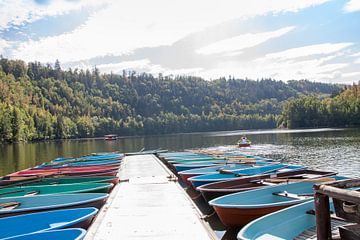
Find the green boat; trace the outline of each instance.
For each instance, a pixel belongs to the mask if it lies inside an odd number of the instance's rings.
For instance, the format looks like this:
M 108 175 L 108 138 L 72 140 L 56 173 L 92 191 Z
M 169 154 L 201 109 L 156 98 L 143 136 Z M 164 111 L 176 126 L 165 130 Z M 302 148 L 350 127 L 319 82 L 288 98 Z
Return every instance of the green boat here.
M 114 185 L 110 183 L 81 183 L 79 184 L 68 184 L 54 185 L 32 186 L 21 186 L 1 188 L 0 191 L 0 198 L 7 197 L 27 196 L 38 195 L 56 194 L 69 193 L 108 193 Z
M 54 185 L 70 184 L 89 183 L 111 183 L 115 185 L 119 182 L 119 178 L 117 177 L 108 177 L 104 176 L 106 177 L 83 177 L 73 178 L 69 177 L 55 178 L 41 178 L 33 180 L 25 181 L 9 185 L 5 186 L 7 187 L 24 186 L 33 186 Z

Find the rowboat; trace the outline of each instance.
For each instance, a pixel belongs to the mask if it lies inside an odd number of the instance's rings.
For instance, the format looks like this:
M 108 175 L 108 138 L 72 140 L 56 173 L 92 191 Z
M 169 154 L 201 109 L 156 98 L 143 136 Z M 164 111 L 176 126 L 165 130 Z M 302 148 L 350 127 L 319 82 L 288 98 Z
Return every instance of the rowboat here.
M 255 219 L 287 207 L 313 199 L 313 186 L 315 182 L 300 182 L 294 183 L 285 184 L 237 193 L 232 194 L 213 199 L 209 203 L 215 210 L 220 219 L 226 226 L 233 227 L 240 227 L 250 222 Z
M 232 171 L 223 170 L 216 174 L 203 175 L 192 177 L 188 179 L 195 188 L 205 184 L 222 181 L 236 179 L 241 177 L 245 177 L 251 175 L 268 174 L 272 173 L 273 174 L 281 172 L 293 171 L 296 170 L 303 169 L 306 167 L 300 166 L 281 164 L 273 164 L 269 165 L 243 169 Z
M 119 160 L 123 158 L 124 156 L 123 154 L 117 153 L 112 153 L 108 154 L 96 155 L 93 154 L 91 155 L 74 158 L 57 158 L 51 161 L 52 163 L 67 162 L 76 162 L 87 161 L 91 161 L 110 160 Z
M 39 175 L 62 175 L 60 174 L 70 175 L 85 174 L 100 173 L 106 171 L 117 171 L 119 167 L 66 167 L 68 168 L 54 169 L 27 169 L 16 172 L 8 175 L 9 176 L 20 176 Z
M 33 168 L 31 169 L 42 169 L 55 168 L 74 167 L 84 167 L 88 166 L 97 167 L 102 167 L 119 166 L 121 163 L 121 161 L 117 160 L 102 160 L 100 161 L 86 161 L 78 162 L 58 163 L 44 163 L 40 165 Z
M 249 223 L 241 229 L 236 238 L 243 240 L 266 239 L 294 239 L 303 233 L 307 230 L 315 228 L 316 224 L 316 218 L 314 212 L 314 201 L 310 200 L 305 202 L 264 216 L 253 221 Z M 311 236 L 309 234 L 307 239 L 316 239 L 316 234 Z
M 0 198 L 0 217 L 14 216 L 21 214 L 60 209 L 76 208 L 93 207 L 100 209 L 104 204 L 109 195 L 104 193 L 84 193 L 80 194 L 56 194 L 44 195 L 32 196 L 12 197 Z
M 16 216 L 6 217 L 0 219 L 0 225 L 5 227 L 0 228 L 0 237 L 1 239 L 15 236 L 37 232 L 42 231 L 54 230 L 58 229 L 74 227 L 88 228 L 98 211 L 98 209 L 94 208 L 76 208 L 74 209 L 68 209 L 26 214 Z
M 199 157 L 201 158 L 197 157 L 199 158 L 189 158 L 183 159 L 185 158 L 175 159 L 170 159 L 172 160 L 166 159 L 167 162 L 172 164 L 183 163 L 197 162 L 204 161 L 221 160 L 225 160 L 225 159 L 210 157 Z
M 75 193 L 108 193 L 112 188 L 114 184 L 108 183 L 79 183 L 77 184 L 70 184 L 52 185 L 30 186 L 24 186 L 6 187 L 0 189 L 0 197 L 9 197 L 24 196 L 43 195 L 52 194 Z
M 22 181 L 16 183 L 11 185 L 12 186 L 31 186 L 52 185 L 73 184 L 82 183 L 110 183 L 114 185 L 118 184 L 119 182 L 119 178 L 117 177 L 78 177 L 74 178 L 68 177 L 58 178 L 60 177 L 56 177 L 52 178 L 36 178 L 32 180 Z
M 220 172 L 225 170 L 230 172 L 240 170 L 242 169 L 256 167 L 257 165 L 246 164 L 234 163 L 229 163 L 231 164 L 216 165 L 216 166 L 201 168 L 194 169 L 178 172 L 179 175 L 183 181 L 189 185 L 191 185 L 191 183 L 188 179 L 196 176 L 205 175 L 216 174 Z
M 175 168 L 177 172 L 189 170 L 197 168 L 201 168 L 215 166 L 221 164 L 223 165 L 224 164 L 228 161 L 226 160 L 213 160 L 211 161 L 205 161 L 195 162 L 180 164 L 175 164 L 173 165 Z
M 209 201 L 215 198 L 229 194 L 239 192 L 257 189 L 277 184 L 287 183 L 288 182 L 300 181 L 319 178 L 336 175 L 336 172 L 322 171 L 310 170 L 306 169 L 294 170 L 296 171 L 283 172 L 275 174 L 268 174 L 258 175 L 240 178 L 226 181 L 222 181 L 203 185 L 196 189 L 201 192 L 205 200 Z
M 72 228 L 70 229 L 64 229 L 47 231 L 43 232 L 39 232 L 22 235 L 17 236 L 9 238 L 6 238 L 6 240 L 42 240 L 46 239 L 57 240 L 83 240 L 86 234 L 86 230 L 79 228 Z

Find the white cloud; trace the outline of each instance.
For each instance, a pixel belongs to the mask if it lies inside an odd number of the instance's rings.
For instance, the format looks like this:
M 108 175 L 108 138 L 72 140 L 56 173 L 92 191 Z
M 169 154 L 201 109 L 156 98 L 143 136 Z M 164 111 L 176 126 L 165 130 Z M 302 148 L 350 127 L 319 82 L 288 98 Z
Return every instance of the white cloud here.
M 43 5 L 37 4 L 33 1 L 25 0 L 2 0 L 0 3 L 0 30 L 7 28 L 11 26 L 18 26 L 26 23 L 30 23 L 40 19 L 46 16 L 52 16 L 61 15 L 67 13 L 71 11 L 79 10 L 86 6 L 99 6 L 99 5 L 109 1 L 109 0 L 104 1 L 88 0 L 73 1 L 55 0 L 50 1 L 49 4 L 45 4 Z
M 154 64 L 148 59 L 139 59 L 141 60 L 129 61 L 123 61 L 118 63 L 106 64 L 97 65 L 96 67 L 102 72 L 109 73 L 111 72 L 116 73 L 122 73 L 123 70 L 130 71 L 128 70 L 133 70 L 139 73 L 145 72 L 147 73 L 156 74 L 161 73 L 165 75 L 198 75 L 202 68 L 189 68 L 175 69 L 171 69 L 165 68 L 158 64 Z M 86 63 L 84 63 L 75 67 L 83 69 L 89 69 L 94 67 Z
M 265 55 L 265 58 L 276 59 L 283 59 L 283 60 L 309 56 L 316 55 L 324 55 L 334 53 L 352 45 L 354 44 L 352 43 L 324 43 L 322 44 L 310 45 L 296 48 L 288 49 L 284 51 L 273 53 L 272 53 Z
M 101 55 L 126 53 L 137 48 L 164 45 L 170 45 L 189 34 L 232 19 L 243 18 L 272 13 L 277 14 L 290 11 L 295 12 L 305 8 L 325 3 L 330 0 L 294 0 L 290 1 L 276 0 L 269 1 L 255 0 L 250 2 L 246 1 L 228 0 L 226 3 L 214 0 L 199 0 L 195 1 L 189 0 L 154 0 L 150 1 L 136 0 L 125 0 L 123 1 L 113 1 L 105 8 L 97 12 L 82 26 L 72 32 L 53 37 L 44 38 L 37 41 L 29 41 L 21 44 L 13 53 L 14 57 L 21 58 L 28 61 L 37 60 L 44 62 L 53 61 L 57 58 L 62 62 L 72 61 L 89 58 Z M 13 16 L 7 16 L 3 22 L 16 22 Z M 24 15 L 19 19 L 28 19 L 29 11 L 25 13 L 16 15 Z M 16 12 L 17 7 L 12 9 L 6 8 L 10 12 Z M 25 6 L 18 6 L 24 9 Z
M 351 0 L 347 2 L 344 7 L 344 11 L 347 12 L 351 12 L 360 11 L 360 1 L 358 0 Z
M 227 53 L 240 50 L 258 45 L 267 41 L 273 38 L 279 37 L 289 32 L 295 28 L 291 26 L 289 27 L 285 27 L 274 31 L 255 33 L 249 33 L 238 36 L 220 41 L 214 43 L 199 49 L 196 51 L 197 53 L 207 55 L 227 52 Z
M 342 76 L 345 77 L 351 77 L 360 76 L 360 72 L 350 72 L 348 73 L 343 73 Z
M 352 54 L 349 56 L 354 57 L 360 57 L 360 52 Z
M 8 47 L 10 47 L 10 45 L 8 41 L 1 39 L 0 40 L 0 54 L 3 54 Z
M 360 58 L 359 58 L 355 60 L 354 63 L 359 64 L 360 64 Z
M 325 64 L 328 58 L 324 58 L 301 61 L 276 61 L 269 59 L 265 59 L 260 62 L 257 60 L 246 62 L 224 62 L 212 70 L 202 72 L 201 75 L 205 78 L 211 78 L 213 79 L 217 77 L 232 75 L 242 78 L 249 78 L 253 79 L 266 78 L 274 78 L 280 80 L 303 79 L 308 79 L 320 81 L 325 81 L 334 78 L 338 71 L 348 66 L 346 63 L 339 63 Z

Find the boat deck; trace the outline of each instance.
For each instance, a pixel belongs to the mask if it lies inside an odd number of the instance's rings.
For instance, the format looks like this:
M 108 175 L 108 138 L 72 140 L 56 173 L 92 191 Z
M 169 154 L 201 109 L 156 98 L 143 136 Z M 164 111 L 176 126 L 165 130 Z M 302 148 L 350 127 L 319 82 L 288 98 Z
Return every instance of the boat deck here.
M 98 240 L 125 239 L 190 239 L 216 239 L 211 230 L 200 218 L 200 214 L 190 199 L 185 192 L 176 181 L 176 177 L 170 172 L 162 162 L 153 155 L 138 155 L 136 156 L 127 156 L 123 160 L 119 175 L 122 182 L 115 187 L 107 203 L 103 208 L 95 221 L 90 228 L 85 238 L 87 240 L 94 239 Z

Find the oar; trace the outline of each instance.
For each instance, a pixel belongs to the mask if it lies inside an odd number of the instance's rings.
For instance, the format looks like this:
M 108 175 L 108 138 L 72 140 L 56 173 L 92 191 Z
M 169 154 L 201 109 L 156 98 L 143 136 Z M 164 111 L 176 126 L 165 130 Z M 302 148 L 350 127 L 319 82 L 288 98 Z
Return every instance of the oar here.
M 271 179 L 264 179 L 263 181 L 275 183 L 293 182 L 325 182 L 336 181 L 336 179 L 327 177 L 323 178 L 313 179 L 290 179 L 292 178 L 286 179 L 279 179 L 275 178 Z
M 308 199 L 313 198 L 313 193 L 303 194 L 288 193 L 287 191 L 282 191 L 284 192 L 276 192 L 272 193 L 273 195 L 285 197 L 292 198 L 300 200 L 304 200 Z
M 20 202 L 8 202 L 6 203 L 1 203 L 0 206 L 0 212 L 2 211 L 11 210 L 19 206 L 20 204 Z

